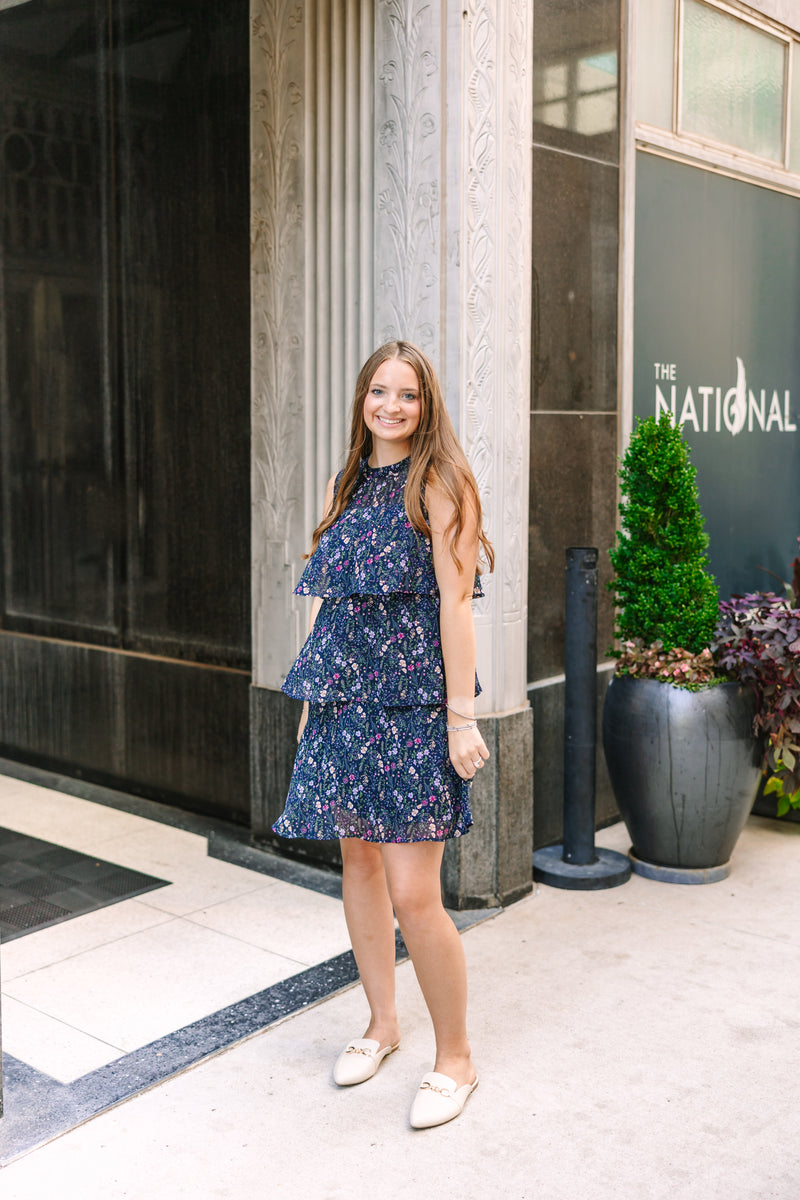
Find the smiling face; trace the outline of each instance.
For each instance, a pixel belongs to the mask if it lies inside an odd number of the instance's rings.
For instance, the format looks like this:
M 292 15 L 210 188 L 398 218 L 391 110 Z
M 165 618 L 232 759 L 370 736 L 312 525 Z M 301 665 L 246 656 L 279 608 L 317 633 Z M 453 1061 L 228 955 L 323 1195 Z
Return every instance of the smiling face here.
M 420 387 L 416 372 L 412 365 L 400 358 L 390 358 L 383 361 L 372 376 L 364 401 L 363 412 L 364 422 L 372 436 L 371 466 L 383 466 L 399 461 L 410 454 L 412 437 L 419 425 L 421 408 Z

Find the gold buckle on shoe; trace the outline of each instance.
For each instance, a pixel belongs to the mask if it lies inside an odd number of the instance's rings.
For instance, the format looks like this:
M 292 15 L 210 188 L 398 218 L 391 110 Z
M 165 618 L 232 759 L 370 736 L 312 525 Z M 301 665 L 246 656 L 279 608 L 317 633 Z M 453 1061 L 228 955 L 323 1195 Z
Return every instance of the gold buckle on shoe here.
M 447 1098 L 452 1098 L 452 1095 L 449 1089 L 445 1088 L 441 1088 L 435 1085 L 430 1084 L 428 1081 L 424 1081 L 420 1086 L 420 1090 L 431 1090 L 440 1094 Z
M 356 1053 L 372 1057 L 372 1051 L 368 1048 L 362 1047 L 348 1046 L 345 1053 Z

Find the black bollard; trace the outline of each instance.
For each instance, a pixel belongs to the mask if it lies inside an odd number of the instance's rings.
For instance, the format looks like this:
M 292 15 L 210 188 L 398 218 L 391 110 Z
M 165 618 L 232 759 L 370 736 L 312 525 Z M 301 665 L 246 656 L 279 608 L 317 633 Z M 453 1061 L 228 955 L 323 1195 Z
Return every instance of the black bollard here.
M 631 865 L 628 856 L 595 847 L 596 738 L 597 684 L 597 597 L 598 591 L 597 548 L 567 548 L 566 582 L 564 770 L 563 844 L 534 851 L 534 879 L 556 887 L 578 890 L 597 890 L 617 886 L 630 879 Z
M 596 699 L 598 553 L 595 548 L 571 548 L 566 550 L 565 651 L 565 668 L 563 860 L 574 865 L 589 865 L 596 861 L 594 838 L 595 805 Z

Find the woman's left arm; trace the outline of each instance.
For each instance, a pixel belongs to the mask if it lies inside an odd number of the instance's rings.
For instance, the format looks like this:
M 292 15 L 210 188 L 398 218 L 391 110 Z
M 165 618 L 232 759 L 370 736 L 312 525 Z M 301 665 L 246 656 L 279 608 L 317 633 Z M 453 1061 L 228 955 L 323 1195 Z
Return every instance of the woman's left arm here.
M 471 506 L 466 506 L 462 530 L 455 547 L 461 566 L 456 565 L 450 550 L 450 534 L 444 535 L 454 512 L 452 502 L 440 490 L 429 486 L 426 492 L 426 501 L 432 536 L 433 563 L 440 595 L 440 631 L 448 708 L 448 726 L 464 726 L 474 719 L 476 642 L 472 603 L 472 598 L 478 551 L 477 517 Z M 458 774 L 465 779 L 471 779 L 490 754 L 477 726 L 448 734 L 450 760 Z

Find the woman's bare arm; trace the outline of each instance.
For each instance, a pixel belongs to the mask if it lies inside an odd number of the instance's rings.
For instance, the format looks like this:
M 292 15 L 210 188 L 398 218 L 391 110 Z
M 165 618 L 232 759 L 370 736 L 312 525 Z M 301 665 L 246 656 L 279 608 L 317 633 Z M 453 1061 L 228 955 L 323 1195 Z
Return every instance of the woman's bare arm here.
M 310 635 L 323 602 L 322 597 L 314 596 L 312 602 L 309 621 L 308 634 Z M 333 505 L 335 477 L 331 477 L 327 485 L 324 502 L 323 515 L 327 514 Z M 302 712 L 297 734 L 297 741 L 300 741 L 307 722 L 309 709 L 308 701 L 304 701 Z
M 469 506 L 465 511 L 462 531 L 455 548 L 461 563 L 459 569 L 450 551 L 450 534 L 444 535 L 453 514 L 453 503 L 438 489 L 429 487 L 425 495 L 432 535 L 433 562 L 440 594 L 440 632 L 445 674 L 449 725 L 465 725 L 474 715 L 476 641 L 472 604 L 472 596 L 479 544 L 476 513 Z M 472 778 L 478 765 L 489 757 L 489 751 L 476 725 L 448 735 L 451 762 L 460 776 L 466 779 Z

